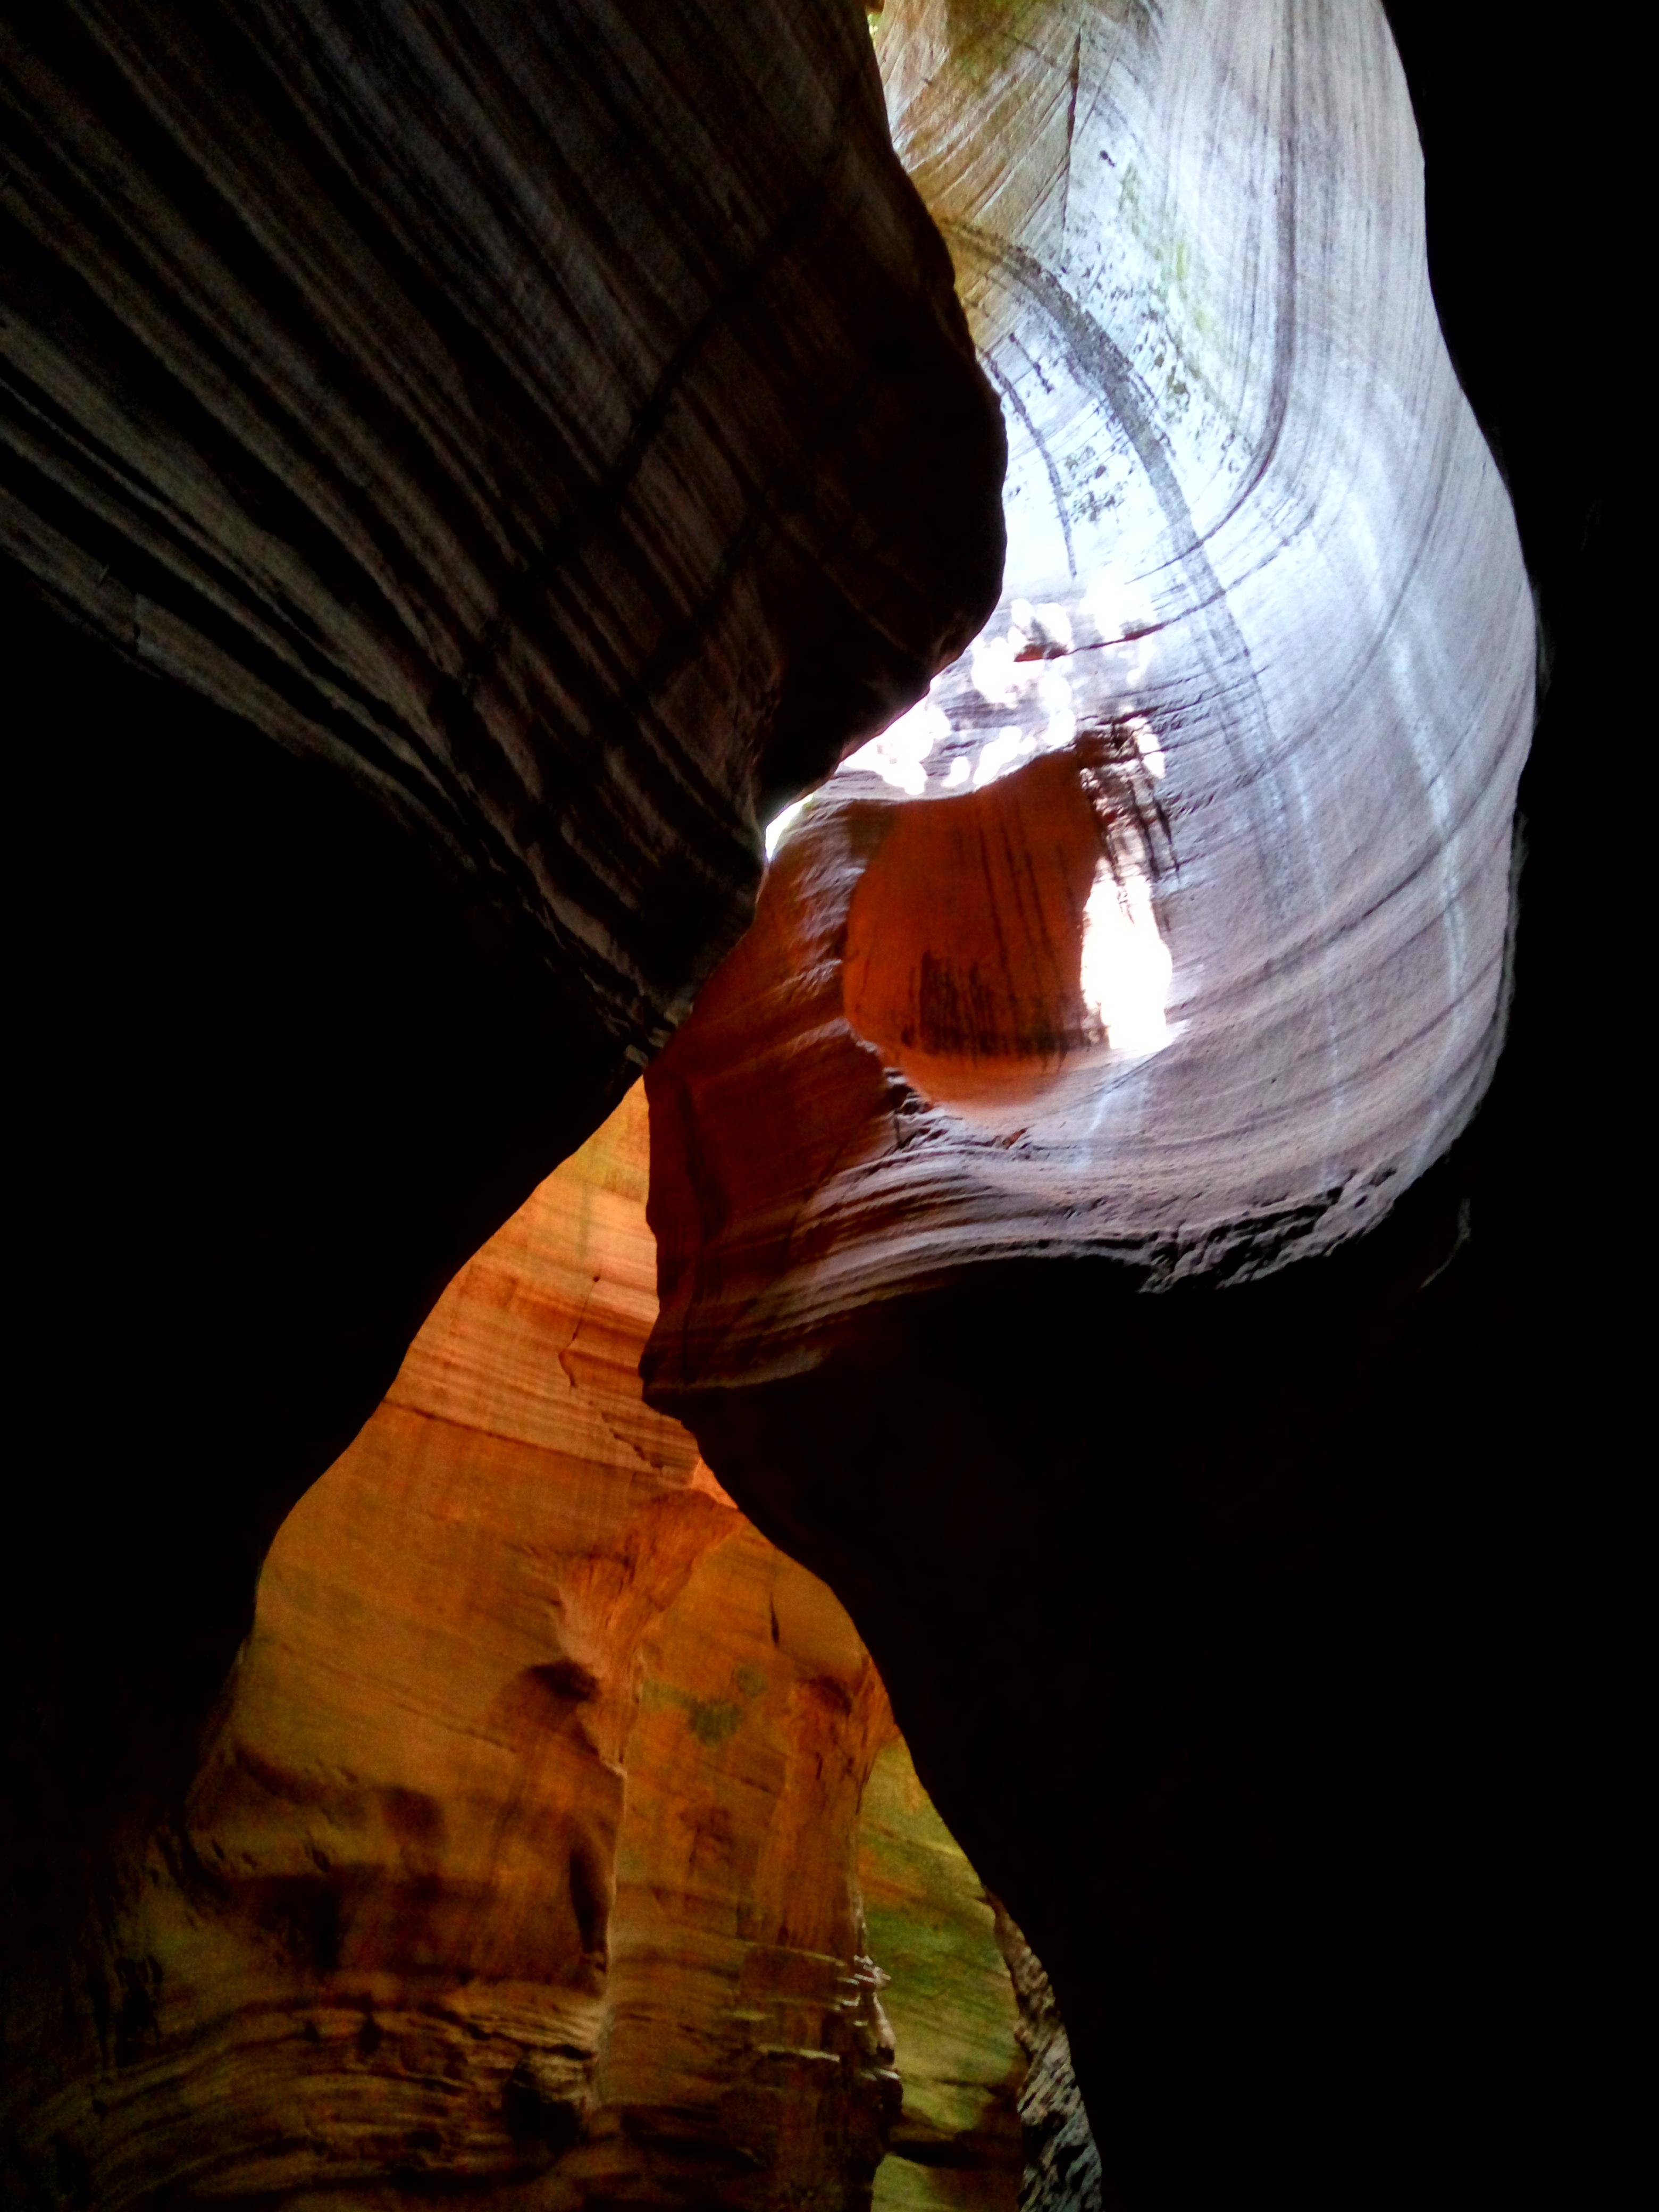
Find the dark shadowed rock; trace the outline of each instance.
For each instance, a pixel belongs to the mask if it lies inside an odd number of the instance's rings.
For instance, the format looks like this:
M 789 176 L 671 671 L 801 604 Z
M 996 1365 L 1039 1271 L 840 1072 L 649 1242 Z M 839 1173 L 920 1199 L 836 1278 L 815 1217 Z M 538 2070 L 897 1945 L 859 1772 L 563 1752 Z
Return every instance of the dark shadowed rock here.
M 1027 2073 L 1019 2092 L 1018 2108 L 1024 2131 L 1025 2166 L 1020 2201 L 1021 2212 L 1103 2212 L 1102 2167 L 1071 2060 L 1069 2039 L 1046 1973 L 1017 1925 L 999 1903 L 996 1907 L 996 1933 L 1015 1990 L 1019 2009 L 1018 2039 L 1027 2060 Z
M 973 357 L 944 247 L 892 152 L 864 16 L 847 2 L 633 14 L 606 4 L 443 6 L 20 6 L 0 29 L 0 240 L 6 313 L 0 388 L 0 569 L 22 980 L 14 1277 L 27 1284 L 24 1362 L 42 1443 L 15 1481 L 5 1548 L 7 1914 L 52 1948 L 111 1821 L 175 1771 L 247 1624 L 258 1561 L 284 1511 L 373 1408 L 442 1284 L 634 1080 L 750 911 L 767 814 L 910 701 L 984 617 L 1000 574 L 1001 422 Z
M 1477 66 L 1478 34 L 1407 21 L 1403 76 L 1379 11 L 1032 7 L 895 14 L 881 40 L 897 139 L 959 254 L 970 319 L 1011 409 L 1010 562 L 999 617 L 908 726 L 845 767 L 782 840 L 755 926 L 650 1075 L 662 1311 L 647 1375 L 748 1512 L 838 1589 L 878 1662 L 927 1788 L 1053 1975 L 1112 2203 L 1194 2208 L 1241 2194 L 1294 2206 L 1595 2193 L 1621 2075 L 1607 2036 L 1567 2025 L 1615 2016 L 1625 1607 L 1603 1523 L 1618 1508 L 1602 1417 L 1598 1200 L 1542 1198 L 1546 1177 L 1605 1110 L 1572 1042 L 1607 1034 L 1605 985 L 1584 971 L 1582 774 L 1611 690 L 1592 615 L 1607 571 L 1593 495 L 1607 479 L 1590 379 L 1528 347 L 1532 169 L 1553 97 L 1541 58 Z M 1532 715 L 1534 634 L 1525 552 L 1553 653 L 1538 836 L 1516 926 L 1512 822 Z M 1432 272 L 1462 379 L 1516 486 L 1511 510 L 1437 326 Z M 1429 262 L 1413 104 L 1428 137 Z M 1117 982 L 1090 974 L 1103 911 Z M 1575 237 L 1552 212 L 1556 267 L 1571 268 Z M 1600 222 L 1581 180 L 1572 224 Z

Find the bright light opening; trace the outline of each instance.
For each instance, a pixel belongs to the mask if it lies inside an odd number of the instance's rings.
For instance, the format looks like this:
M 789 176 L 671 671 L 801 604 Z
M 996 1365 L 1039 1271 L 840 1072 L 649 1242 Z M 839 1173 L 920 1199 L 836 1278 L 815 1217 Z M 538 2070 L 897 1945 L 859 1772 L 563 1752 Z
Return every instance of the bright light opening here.
M 803 799 L 793 803 L 781 811 L 767 826 L 764 836 L 765 849 L 769 860 L 775 855 L 785 835 L 801 813 L 807 801 Z
M 1171 1041 L 1166 1013 L 1172 974 L 1172 958 L 1158 927 L 1148 879 L 1138 867 L 1124 866 L 1121 878 L 1103 860 L 1097 872 L 1085 910 L 1080 978 L 1084 1003 L 1102 1025 L 1112 1049 L 1141 1056 L 1158 1052 Z
M 936 678 L 927 697 L 846 759 L 837 775 L 868 775 L 913 800 L 982 790 L 1042 755 L 1063 752 L 1105 720 L 1132 739 L 1144 774 L 1161 782 L 1170 764 L 1145 708 L 1161 618 L 1144 584 L 1103 567 L 1068 604 L 1014 598 L 957 662 Z M 1080 984 L 1086 1014 L 1113 1052 L 1138 1057 L 1158 1052 L 1172 1041 L 1166 1012 L 1171 992 L 1172 958 L 1158 925 L 1146 854 L 1130 830 L 1128 854 L 1115 849 L 1119 872 L 1103 859 L 1093 879 L 1083 919 Z M 768 858 L 774 856 L 803 811 L 804 799 L 781 811 L 765 831 Z
M 950 723 L 944 711 L 927 697 L 920 702 L 879 735 L 848 757 L 842 768 L 876 774 L 890 786 L 914 798 L 921 796 L 928 779 L 923 764 L 939 742 L 950 735 Z

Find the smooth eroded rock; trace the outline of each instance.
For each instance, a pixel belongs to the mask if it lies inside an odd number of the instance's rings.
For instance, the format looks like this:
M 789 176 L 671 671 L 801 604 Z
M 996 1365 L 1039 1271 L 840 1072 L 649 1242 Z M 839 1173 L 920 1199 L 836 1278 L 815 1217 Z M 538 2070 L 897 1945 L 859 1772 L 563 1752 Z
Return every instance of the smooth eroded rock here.
M 112 1828 L 150 1818 L 246 1631 L 258 1560 L 290 1504 L 370 1413 L 443 1284 L 617 1100 L 750 914 L 766 816 L 920 691 L 984 617 L 1000 571 L 1001 422 L 972 356 L 945 251 L 891 149 L 865 20 L 848 0 L 704 15 L 593 4 L 109 6 L 12 9 L 0 34 L 4 325 L 0 390 L 0 596 L 15 762 L 25 1134 L 19 1258 L 32 1283 L 23 1362 L 62 1419 L 48 1473 L 21 1487 L 6 1551 L 6 1759 L 21 1807 L 3 1851 L 15 1943 L 53 1945 L 81 1911 Z
M 8 2026 L 8 2187 L 22 2201 L 125 2207 L 167 2203 L 419 2205 L 438 2191 L 475 2204 L 866 2208 L 890 2136 L 905 2179 L 944 2177 L 942 2191 L 882 2188 L 880 2203 L 1012 2207 L 1019 2178 L 1013 1996 L 975 1877 L 915 1781 L 872 1662 L 836 1598 L 741 1516 L 678 1425 L 643 1405 L 636 1364 L 654 1311 L 643 1094 L 637 1085 L 599 1132 L 537 1190 L 446 1291 L 367 1428 L 283 1523 L 262 1575 L 256 1618 L 179 1808 L 145 1838 L 112 1911 L 88 1931 L 52 2011 Z
M 1110 2205 L 1200 2207 L 1242 2192 L 1291 2205 L 1395 2203 L 1431 2165 L 1445 2190 L 1546 2201 L 1583 2156 L 1588 2070 L 1567 2044 L 1562 1992 L 1588 1987 L 1553 1870 L 1601 1863 L 1575 1809 L 1606 1796 L 1551 1687 L 1568 1669 L 1589 1711 L 1604 1697 L 1595 1607 L 1540 1530 L 1562 1521 L 1580 1384 L 1562 1358 L 1562 1250 L 1533 1214 L 1549 1116 L 1492 1078 L 1505 1030 L 1516 789 L 1533 715 L 1534 617 L 1512 514 L 1441 341 L 1425 257 L 1420 155 L 1407 87 L 1379 9 L 1033 7 L 895 12 L 880 40 L 896 139 L 957 254 L 965 301 L 1010 416 L 1009 570 L 997 619 L 916 710 L 781 826 L 757 921 L 649 1077 L 662 1311 L 646 1364 L 650 1398 L 685 1421 L 744 1510 L 837 1589 L 878 1661 L 927 1789 L 1043 1960 L 1063 2008 Z M 1547 1629 L 1555 1590 L 1577 1626 Z

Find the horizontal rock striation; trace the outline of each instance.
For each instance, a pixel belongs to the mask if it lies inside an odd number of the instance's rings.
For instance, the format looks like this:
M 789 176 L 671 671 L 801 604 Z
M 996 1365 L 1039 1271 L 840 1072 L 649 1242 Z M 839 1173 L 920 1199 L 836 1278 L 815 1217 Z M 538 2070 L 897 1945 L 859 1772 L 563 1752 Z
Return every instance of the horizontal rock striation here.
M 945 249 L 892 152 L 864 19 L 847 1 L 634 17 L 611 5 L 113 5 L 11 9 L 0 32 L 0 564 L 24 927 L 26 1360 L 44 1400 L 72 1408 L 50 1477 L 24 1486 L 5 1550 L 6 1759 L 21 1808 L 0 1853 L 18 1946 L 78 1911 L 105 1833 L 176 1773 L 246 1627 L 258 1560 L 292 1501 L 368 1418 L 444 1282 L 615 1103 L 750 914 L 766 815 L 919 693 L 984 617 L 1000 572 L 1001 422 L 972 356 Z
M 915 1782 L 872 1661 L 833 1594 L 761 1537 L 712 1479 L 684 1430 L 643 1405 L 636 1363 L 653 1314 L 644 1097 L 636 1085 L 601 1130 L 537 1190 L 445 1291 L 368 1425 L 284 1522 L 261 1577 L 256 1619 L 176 1817 L 157 1826 L 49 2016 L 8 2028 L 7 2201 L 119 2208 L 165 2203 L 557 2205 L 866 2208 L 913 2069 L 903 2142 L 924 2144 L 945 2191 L 880 2191 L 880 2204 L 1012 2205 L 1018 2174 L 1014 2002 L 975 1877 Z M 895 1997 L 899 2059 L 878 1992 Z
M 776 24 L 669 11 L 645 35 L 604 4 L 428 13 L 388 0 L 359 8 L 149 9 L 140 26 L 113 8 L 27 11 L 7 31 L 9 301 L 4 548 L 45 605 L 145 671 L 349 780 L 447 865 L 635 1057 L 660 1042 L 748 903 L 757 805 L 815 775 L 915 695 L 973 627 L 996 583 L 996 414 L 969 361 L 945 253 L 892 158 L 866 40 L 854 10 L 823 3 Z

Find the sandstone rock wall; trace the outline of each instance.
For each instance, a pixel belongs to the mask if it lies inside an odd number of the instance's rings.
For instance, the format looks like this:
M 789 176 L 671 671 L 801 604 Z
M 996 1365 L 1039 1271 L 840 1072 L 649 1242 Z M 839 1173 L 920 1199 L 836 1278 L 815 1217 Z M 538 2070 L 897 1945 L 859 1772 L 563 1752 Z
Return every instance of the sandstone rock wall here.
M 852 761 L 781 832 L 756 924 L 650 1074 L 663 1308 L 647 1375 L 748 1513 L 836 1588 L 872 1649 L 935 1801 L 1053 1974 L 1101 2158 L 1103 2202 L 1187 2209 L 1243 2191 L 1288 2207 L 1398 2203 L 1431 2165 L 1448 2194 L 1504 2188 L 1540 2204 L 1587 2154 L 1574 2114 L 1604 2109 L 1558 1996 L 1598 1982 L 1577 1950 L 1556 1870 L 1601 1863 L 1574 1808 L 1611 1805 L 1620 1765 L 1610 1723 L 1585 1756 L 1551 1680 L 1601 1711 L 1613 1643 L 1590 1592 L 1614 1572 L 1579 1504 L 1575 1413 L 1601 1364 L 1589 1324 L 1565 1320 L 1558 1273 L 1588 1229 L 1544 1230 L 1536 1170 L 1565 1126 L 1566 905 L 1547 904 L 1544 1012 L 1522 1076 L 1474 1118 L 1504 1031 L 1516 787 L 1532 719 L 1534 619 L 1514 521 L 1436 326 L 1408 88 L 1376 9 L 1033 7 L 896 13 L 882 40 L 899 138 L 957 244 L 967 296 L 1011 416 L 1009 605 L 917 715 Z M 1121 1042 L 1085 988 L 1097 890 L 1165 958 L 1157 1035 Z M 1085 746 L 1112 741 L 1121 777 L 1103 793 Z M 1528 1815 L 1547 1747 L 1549 1840 Z M 1542 388 L 1524 422 L 1534 459 L 1549 437 Z M 1577 1563 L 1559 1582 L 1543 1500 Z M 945 1002 L 974 1009 L 947 1052 Z M 1547 897 L 1583 880 L 1561 853 Z
M 1014 1984 L 999 1949 L 994 1910 L 975 1874 L 927 1796 L 903 1741 L 895 1737 L 878 1753 L 866 1784 L 860 1819 L 858 1869 L 871 1952 L 890 1979 L 882 1997 L 893 2029 L 905 2096 L 875 2188 L 876 2212 L 1015 2212 L 1027 2150 L 1019 2113 L 1024 2090 Z
M 757 800 L 815 772 L 924 685 L 994 587 L 999 534 L 986 508 L 998 430 L 966 352 L 946 257 L 892 157 L 862 21 L 834 0 L 775 16 L 660 13 L 646 33 L 605 4 L 428 11 L 376 0 L 349 7 L 24 9 L 6 29 L 9 294 L 4 548 L 49 605 L 145 668 L 361 785 L 471 880 L 514 937 L 526 928 L 623 1049 L 660 1042 L 709 957 L 744 915 Z
M 1103 2203 L 1103 2170 L 1071 2058 L 1069 2039 L 1046 1973 L 1016 1924 L 999 1903 L 994 1909 L 997 1942 L 1008 1966 L 1018 2007 L 1018 2039 L 1028 2066 L 1017 2098 L 1025 2148 L 1020 2212 L 1099 2212 Z
M 1511 509 L 1442 341 L 1427 276 L 1419 155 L 1407 87 L 1381 9 L 1189 4 L 1151 12 L 1048 0 L 987 11 L 921 0 L 884 18 L 878 39 L 897 146 L 956 253 L 969 323 L 1009 417 L 1008 553 L 999 615 L 909 720 L 915 758 L 899 730 L 850 761 L 787 830 L 760 928 L 702 1000 L 697 1031 L 660 1075 L 665 1142 L 676 1085 L 712 1087 L 687 1133 L 687 1174 L 723 1193 L 680 1228 L 672 1176 L 657 1194 L 666 1318 L 652 1358 L 665 1389 L 805 1359 L 841 1314 L 1000 1250 L 1106 1256 L 1149 1281 L 1255 1273 L 1363 1229 L 1448 1146 L 1482 1096 L 1503 1030 L 1516 791 L 1534 713 L 1534 619 Z M 742 1186 L 757 1151 L 788 1184 Z
M 0 40 L 0 610 L 15 775 L 26 1190 L 16 1232 L 33 1281 L 24 1358 L 45 1400 L 73 1407 L 51 1479 L 19 1486 L 4 1565 L 4 1757 L 22 1805 L 0 1844 L 11 1949 L 60 1949 L 122 1821 L 144 1822 L 173 1778 L 242 1635 L 259 1559 L 288 1509 L 373 1411 L 443 1284 L 614 1104 L 750 911 L 767 813 L 922 689 L 994 599 L 1001 549 L 1000 415 L 974 363 L 945 250 L 891 150 L 864 15 L 849 0 L 636 15 L 600 0 L 431 7 L 404 0 L 134 8 L 89 1 L 9 9 Z M 96 1355 L 76 1322 L 91 1292 Z
M 60 2004 L 8 2049 L 9 2186 L 21 2202 L 115 2208 L 175 2203 L 410 2206 L 438 2190 L 493 2205 L 866 2206 L 890 2133 L 938 2160 L 942 2191 L 882 2193 L 881 2202 L 1011 2205 L 1018 2168 L 1012 1999 L 974 1875 L 915 1783 L 873 1666 L 837 1600 L 742 1518 L 678 1425 L 643 1406 L 636 1363 L 654 1310 L 643 1092 L 636 1086 L 604 1128 L 542 1186 L 447 1290 L 366 1431 L 283 1524 L 262 1576 L 256 1617 L 177 1819 L 156 1830 Z M 906 2118 L 884 1987 L 915 2076 Z

